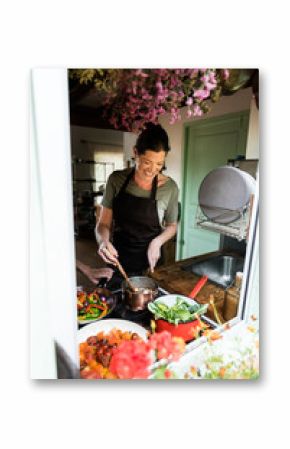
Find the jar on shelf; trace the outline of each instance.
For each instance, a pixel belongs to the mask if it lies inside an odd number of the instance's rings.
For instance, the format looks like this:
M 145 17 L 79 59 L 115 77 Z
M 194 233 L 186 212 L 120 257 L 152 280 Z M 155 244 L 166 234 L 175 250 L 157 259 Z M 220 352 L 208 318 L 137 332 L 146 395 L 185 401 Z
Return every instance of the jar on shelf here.
M 237 316 L 240 294 L 243 273 L 241 272 L 237 272 L 236 274 L 234 283 L 232 287 L 229 287 L 226 291 L 224 304 L 223 309 L 223 316 L 226 321 L 228 321 L 232 319 Z

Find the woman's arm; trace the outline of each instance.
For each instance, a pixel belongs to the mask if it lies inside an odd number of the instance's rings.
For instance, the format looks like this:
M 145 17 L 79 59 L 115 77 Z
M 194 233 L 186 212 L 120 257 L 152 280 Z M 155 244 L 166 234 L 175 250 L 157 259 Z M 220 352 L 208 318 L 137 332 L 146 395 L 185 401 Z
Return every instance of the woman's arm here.
M 103 206 L 102 207 L 100 215 L 99 220 L 96 227 L 96 239 L 100 246 L 103 243 L 108 243 L 110 239 L 111 228 L 112 224 L 112 217 L 113 219 L 112 209 L 107 208 Z
M 99 245 L 98 253 L 102 258 L 106 262 L 115 264 L 118 254 L 115 248 L 110 242 L 111 229 L 113 217 L 113 213 L 111 209 L 103 207 L 100 215 L 99 221 L 96 227 L 96 238 Z
M 148 248 L 147 255 L 151 272 L 153 272 L 156 264 L 160 257 L 161 253 L 161 248 L 163 244 L 169 240 L 176 234 L 177 230 L 177 223 L 169 223 L 171 224 L 167 224 L 163 232 L 151 241 Z
M 83 273 L 89 280 L 95 284 L 98 284 L 100 278 L 104 277 L 109 279 L 112 277 L 113 271 L 112 269 L 108 268 L 92 268 L 89 266 L 83 263 L 78 260 L 76 260 L 76 265 L 77 269 Z

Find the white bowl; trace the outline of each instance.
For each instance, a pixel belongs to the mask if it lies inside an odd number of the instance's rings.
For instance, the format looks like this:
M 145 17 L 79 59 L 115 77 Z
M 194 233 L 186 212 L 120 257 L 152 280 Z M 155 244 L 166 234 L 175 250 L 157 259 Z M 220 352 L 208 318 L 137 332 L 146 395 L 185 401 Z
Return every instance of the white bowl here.
M 176 303 L 177 299 L 181 299 L 185 301 L 188 305 L 200 305 L 199 303 L 192 299 L 182 295 L 176 294 L 169 294 L 171 295 L 166 295 L 158 297 L 155 301 L 152 302 L 157 303 L 163 303 L 168 306 L 170 307 L 174 305 Z

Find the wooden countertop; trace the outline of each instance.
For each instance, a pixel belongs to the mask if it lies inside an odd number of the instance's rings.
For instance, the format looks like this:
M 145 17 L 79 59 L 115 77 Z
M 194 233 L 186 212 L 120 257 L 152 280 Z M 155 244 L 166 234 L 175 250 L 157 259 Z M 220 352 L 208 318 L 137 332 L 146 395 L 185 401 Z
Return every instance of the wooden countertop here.
M 197 256 L 179 261 L 169 265 L 162 266 L 154 270 L 154 272 L 149 275 L 158 282 L 159 286 L 171 293 L 176 293 L 188 296 L 200 278 L 200 277 L 188 271 L 182 269 L 182 265 L 188 265 L 193 262 L 201 261 L 208 258 L 210 256 L 214 256 L 222 253 L 219 251 L 205 254 L 201 256 Z M 209 295 L 212 294 L 219 296 L 224 292 L 224 289 L 215 285 L 208 281 L 196 297 L 197 302 L 208 302 Z

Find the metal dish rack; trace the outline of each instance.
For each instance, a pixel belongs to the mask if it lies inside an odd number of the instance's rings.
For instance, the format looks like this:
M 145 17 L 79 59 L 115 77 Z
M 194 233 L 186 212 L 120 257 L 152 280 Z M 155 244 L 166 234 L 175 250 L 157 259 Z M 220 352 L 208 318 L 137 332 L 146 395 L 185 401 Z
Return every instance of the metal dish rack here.
M 209 219 L 203 212 L 198 204 L 196 214 L 195 221 L 195 226 L 199 228 L 208 230 L 216 232 L 236 239 L 239 241 L 246 240 L 248 233 L 250 219 L 250 215 L 252 200 L 247 207 L 243 211 L 239 211 L 239 218 L 233 222 L 225 224 L 217 223 Z

